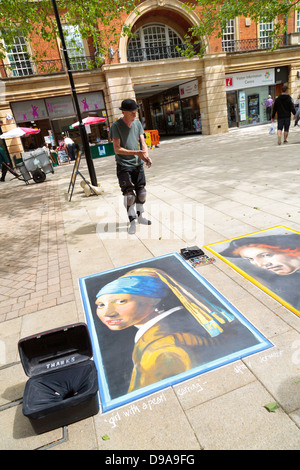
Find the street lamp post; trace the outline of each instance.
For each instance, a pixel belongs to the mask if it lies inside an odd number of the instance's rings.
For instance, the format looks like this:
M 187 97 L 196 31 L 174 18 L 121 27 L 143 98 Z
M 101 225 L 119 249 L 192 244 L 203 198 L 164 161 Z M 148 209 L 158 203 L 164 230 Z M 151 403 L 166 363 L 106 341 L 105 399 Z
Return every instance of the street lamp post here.
M 67 69 L 68 75 L 73 97 L 74 102 L 79 123 L 79 128 L 84 151 L 88 168 L 92 186 L 97 186 L 97 180 L 95 170 L 91 156 L 90 148 L 86 131 L 85 126 L 82 121 L 82 118 L 78 101 L 74 82 L 69 59 L 63 32 L 59 15 L 56 3 L 56 0 L 52 0 L 53 7 L 58 28 L 59 33 L 62 43 L 63 51 Z

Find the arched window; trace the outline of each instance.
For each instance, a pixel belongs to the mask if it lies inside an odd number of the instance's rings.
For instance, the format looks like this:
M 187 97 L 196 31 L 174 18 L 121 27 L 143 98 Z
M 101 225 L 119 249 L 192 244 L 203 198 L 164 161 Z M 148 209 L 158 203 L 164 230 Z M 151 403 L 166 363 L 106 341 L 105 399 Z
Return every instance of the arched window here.
M 149 24 L 142 27 L 136 31 L 134 36 L 129 41 L 127 51 L 127 57 L 129 62 L 133 62 L 142 61 L 164 59 L 169 58 L 180 57 L 181 53 L 177 49 L 177 45 L 184 50 L 184 42 L 177 32 L 168 26 L 161 24 Z

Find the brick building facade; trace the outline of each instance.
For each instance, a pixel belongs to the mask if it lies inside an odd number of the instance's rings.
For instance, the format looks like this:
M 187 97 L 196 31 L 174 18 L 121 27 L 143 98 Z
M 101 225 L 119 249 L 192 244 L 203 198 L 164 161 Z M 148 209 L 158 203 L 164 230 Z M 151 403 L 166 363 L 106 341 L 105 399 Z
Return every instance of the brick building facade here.
M 91 114 L 107 117 L 107 125 L 92 128 L 88 138 L 92 144 L 106 140 L 109 126 L 122 114 L 118 107 L 124 98 L 132 98 L 140 102 L 140 118 L 145 121 L 147 129 L 158 129 L 160 135 L 173 135 L 195 133 L 214 134 L 227 132 L 230 127 L 240 127 L 268 122 L 264 104 L 269 94 L 275 99 L 284 83 L 288 83 L 291 96 L 296 99 L 300 92 L 300 21 L 296 14 L 288 20 L 288 32 L 282 39 L 280 48 L 272 52 L 268 48 L 268 32 L 272 24 L 256 24 L 248 18 L 241 17 L 231 21 L 221 37 L 204 38 L 208 50 L 203 58 L 196 56 L 190 58 L 181 56 L 176 47 L 183 44 L 183 39 L 188 28 L 200 21 L 196 13 L 187 11 L 179 0 L 146 0 L 139 3 L 139 12 L 134 11 L 125 18 L 125 24 L 135 30 L 136 38 L 120 37 L 119 45 L 111 46 L 107 41 L 107 54 L 103 66 L 95 65 L 93 60 L 97 52 L 89 41 L 82 41 L 80 54 L 70 51 L 75 84 L 83 118 Z M 30 44 L 22 44 L 22 38 L 16 38 L 26 57 L 20 58 L 17 45 L 0 66 L 0 116 L 3 133 L 16 125 L 37 126 L 42 132 L 35 137 L 24 139 L 15 138 L 6 142 L 10 154 L 21 152 L 30 145 L 42 145 L 45 138 L 56 146 L 66 133 L 76 140 L 80 138 L 78 130 L 69 128 L 77 119 L 70 91 L 70 86 L 63 62 L 59 38 L 53 48 L 42 41 L 36 32 Z M 30 54 L 36 47 L 47 52 L 47 57 L 38 66 L 31 62 Z

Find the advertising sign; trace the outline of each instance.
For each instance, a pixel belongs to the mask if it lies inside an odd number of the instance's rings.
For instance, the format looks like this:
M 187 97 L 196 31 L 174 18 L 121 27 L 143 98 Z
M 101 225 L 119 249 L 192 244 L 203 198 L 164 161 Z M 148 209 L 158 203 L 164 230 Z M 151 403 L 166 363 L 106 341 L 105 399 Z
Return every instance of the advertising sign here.
M 226 91 L 230 91 L 260 86 L 275 85 L 275 71 L 273 67 L 269 69 L 265 69 L 252 71 L 248 71 L 236 73 L 225 75 L 225 79 Z
M 62 97 L 48 98 L 45 100 L 48 112 L 50 119 L 55 117 L 64 116 L 72 116 L 75 114 L 75 110 L 73 104 L 73 102 L 71 96 L 60 96 Z
M 180 98 L 183 99 L 192 96 L 198 95 L 198 79 L 191 81 L 183 84 L 179 86 Z
M 100 90 L 100 92 L 86 93 L 82 94 L 78 94 L 78 100 L 81 112 L 97 111 L 105 108 L 103 94 Z
M 47 118 L 47 110 L 43 99 L 38 100 L 32 100 L 19 102 L 11 103 L 11 107 L 15 118 L 16 123 L 28 121 L 33 121 Z

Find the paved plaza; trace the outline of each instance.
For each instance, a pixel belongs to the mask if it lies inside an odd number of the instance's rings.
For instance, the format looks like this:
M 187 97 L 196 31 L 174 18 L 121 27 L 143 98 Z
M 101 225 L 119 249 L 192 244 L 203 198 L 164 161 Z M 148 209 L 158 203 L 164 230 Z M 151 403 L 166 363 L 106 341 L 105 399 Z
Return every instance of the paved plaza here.
M 268 135 L 268 124 L 250 128 L 230 130 L 227 134 L 212 136 L 189 136 L 162 141 L 159 147 L 149 151 L 154 165 L 146 171 L 148 196 L 146 210 L 153 223 L 148 227 L 139 225 L 135 235 L 127 235 L 127 220 L 115 172 L 114 156 L 93 160 L 102 195 L 86 197 L 77 178 L 71 202 L 68 191 L 72 170 L 71 163 L 56 168 L 43 183 L 26 185 L 8 175 L 0 187 L 1 238 L 0 291 L 0 449 L 21 450 L 45 449 L 66 450 L 183 450 L 192 453 L 198 450 L 276 449 L 289 450 L 300 448 L 300 318 L 218 258 L 214 263 L 195 269 L 225 297 L 272 343 L 274 347 L 205 373 L 116 409 L 40 435 L 34 433 L 28 419 L 22 415 L 22 398 L 27 377 L 24 372 L 18 352 L 19 339 L 58 327 L 86 321 L 79 291 L 78 278 L 173 252 L 190 245 L 202 246 L 280 225 L 300 231 L 300 128 L 291 128 L 288 144 L 277 146 L 277 137 Z M 274 401 L 281 406 L 270 413 L 264 406 Z M 83 159 L 79 170 L 89 179 L 86 163 Z

